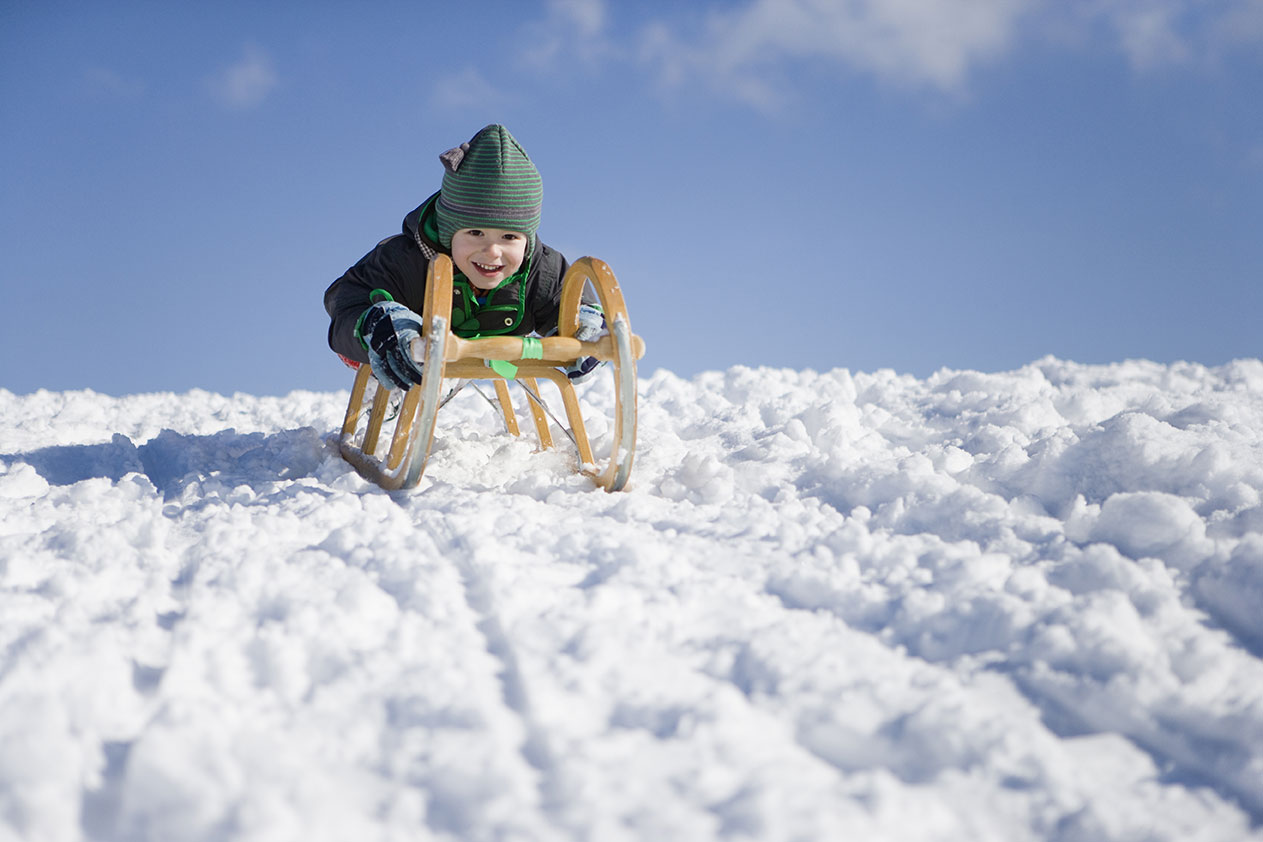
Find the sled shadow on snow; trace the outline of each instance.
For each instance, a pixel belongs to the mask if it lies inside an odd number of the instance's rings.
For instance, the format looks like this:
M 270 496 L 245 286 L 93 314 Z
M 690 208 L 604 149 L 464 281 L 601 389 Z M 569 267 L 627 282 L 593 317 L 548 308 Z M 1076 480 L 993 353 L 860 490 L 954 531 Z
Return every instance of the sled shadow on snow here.
M 27 453 L 0 455 L 1 460 L 27 463 L 51 485 L 63 486 L 94 478 L 103 478 L 117 482 L 130 473 L 144 473 L 166 500 L 178 496 L 192 483 L 214 479 L 230 488 L 244 484 L 255 488 L 261 484 L 292 480 L 312 475 L 328 454 L 321 435 L 313 428 L 305 427 L 271 434 L 257 433 L 240 434 L 231 428 L 211 435 L 187 435 L 164 429 L 157 437 L 138 447 L 126 436 L 115 434 L 110 442 L 87 445 L 52 446 Z

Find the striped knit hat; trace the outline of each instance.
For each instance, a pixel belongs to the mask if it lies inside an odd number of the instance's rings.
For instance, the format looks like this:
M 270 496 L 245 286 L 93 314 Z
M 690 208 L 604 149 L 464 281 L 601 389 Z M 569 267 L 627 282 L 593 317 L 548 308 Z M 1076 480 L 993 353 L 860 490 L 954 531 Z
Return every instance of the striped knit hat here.
M 439 243 L 450 249 L 453 234 L 459 229 L 487 227 L 520 232 L 528 236 L 527 254 L 533 252 L 541 215 L 542 197 L 542 181 L 533 163 L 508 130 L 501 125 L 493 124 L 485 127 L 466 143 L 439 155 L 445 169 L 436 209 Z

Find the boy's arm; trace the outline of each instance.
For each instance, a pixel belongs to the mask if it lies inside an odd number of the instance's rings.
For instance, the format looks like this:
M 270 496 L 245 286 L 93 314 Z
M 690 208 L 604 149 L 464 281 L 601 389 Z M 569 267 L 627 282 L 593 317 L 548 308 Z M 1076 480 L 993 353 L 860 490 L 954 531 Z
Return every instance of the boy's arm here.
M 410 256 L 406 251 L 407 238 L 393 237 L 380 244 L 327 288 L 324 295 L 324 307 L 331 320 L 328 333 L 328 342 L 331 349 L 342 356 L 363 363 L 368 361 L 367 354 L 355 333 L 356 324 L 371 304 L 370 295 L 376 289 L 385 290 L 396 301 L 414 310 L 424 301 L 425 274 L 426 268 L 424 259 L 414 247 L 415 256 Z
M 537 288 L 532 298 L 532 313 L 536 332 L 544 337 L 556 331 L 559 320 L 559 310 L 562 288 L 562 280 L 569 268 L 568 260 L 561 253 L 540 243 L 541 253 L 538 267 Z

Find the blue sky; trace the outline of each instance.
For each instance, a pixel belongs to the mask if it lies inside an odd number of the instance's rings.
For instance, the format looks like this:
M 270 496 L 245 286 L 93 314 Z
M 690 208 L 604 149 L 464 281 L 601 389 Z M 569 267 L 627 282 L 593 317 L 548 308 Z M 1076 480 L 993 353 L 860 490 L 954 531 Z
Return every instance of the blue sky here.
M 0 6 L 0 286 L 4 303 L 0 386 L 15 392 L 87 388 L 111 394 L 197 389 L 264 394 L 347 388 L 350 376 L 326 348 L 322 291 L 439 185 L 438 154 L 493 121 L 507 125 L 533 157 L 546 183 L 542 239 L 573 258 L 595 254 L 614 268 L 649 352 L 643 366 L 689 375 L 739 364 L 928 374 L 942 367 L 1005 371 L 1048 354 L 1087 363 L 1139 358 L 1217 363 L 1258 355 L 1263 288 L 1263 1 L 994 0 L 635 2 L 325 3 L 8 2 Z

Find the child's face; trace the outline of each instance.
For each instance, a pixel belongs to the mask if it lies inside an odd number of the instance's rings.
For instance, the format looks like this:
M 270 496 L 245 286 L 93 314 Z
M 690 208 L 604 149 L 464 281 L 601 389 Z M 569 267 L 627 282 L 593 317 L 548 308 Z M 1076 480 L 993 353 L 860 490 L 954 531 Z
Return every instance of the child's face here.
M 528 241 L 527 237 L 520 232 L 489 228 L 466 228 L 458 230 L 453 234 L 451 248 L 453 262 L 460 271 L 464 273 L 474 286 L 490 290 L 519 270 L 523 262 Z

